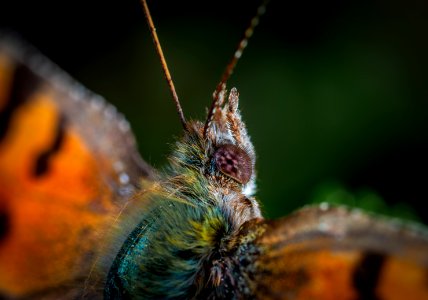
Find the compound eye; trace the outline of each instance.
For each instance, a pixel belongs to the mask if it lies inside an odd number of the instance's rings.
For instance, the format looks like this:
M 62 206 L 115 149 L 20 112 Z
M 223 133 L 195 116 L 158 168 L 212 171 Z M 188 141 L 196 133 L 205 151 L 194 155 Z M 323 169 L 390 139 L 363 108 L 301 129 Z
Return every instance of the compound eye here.
M 230 144 L 226 144 L 219 147 L 214 154 L 214 157 L 217 168 L 224 174 L 234 179 L 242 184 L 246 184 L 250 180 L 252 173 L 252 164 L 251 160 L 249 156 L 245 151 L 238 147 L 234 145 Z

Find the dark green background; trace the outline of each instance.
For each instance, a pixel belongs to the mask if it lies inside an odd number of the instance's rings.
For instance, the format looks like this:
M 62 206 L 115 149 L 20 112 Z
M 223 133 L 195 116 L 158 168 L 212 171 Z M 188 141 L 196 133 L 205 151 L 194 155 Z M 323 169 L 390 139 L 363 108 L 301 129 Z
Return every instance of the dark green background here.
M 268 217 L 278 217 L 310 201 L 331 200 L 372 207 L 384 207 L 383 199 L 393 213 L 406 214 L 409 206 L 423 221 L 428 221 L 428 211 L 425 207 L 427 182 L 428 154 L 428 6 L 424 0 L 390 1 L 278 1 L 272 2 L 229 83 L 229 87 L 236 86 L 240 93 L 242 113 L 257 150 L 258 196 Z M 63 68 L 92 90 L 104 96 L 128 117 L 137 136 L 142 157 L 157 168 L 164 164 L 174 137 L 180 135 L 181 128 L 157 59 L 138 1 L 77 1 L 72 3 L 43 1 L 35 3 L 28 1 L 3 3 L 0 9 L 0 24 L 15 30 Z M 254 14 L 258 1 L 149 1 L 161 41 L 187 118 L 203 119 L 213 91 L 249 20 Z

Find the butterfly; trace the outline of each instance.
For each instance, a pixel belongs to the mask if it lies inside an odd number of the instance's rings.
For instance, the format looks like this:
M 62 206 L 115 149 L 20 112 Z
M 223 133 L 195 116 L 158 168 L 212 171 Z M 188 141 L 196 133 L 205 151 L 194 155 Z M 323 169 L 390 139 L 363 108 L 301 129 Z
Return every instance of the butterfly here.
M 255 151 L 239 109 L 239 93 L 234 87 L 228 92 L 223 79 L 216 89 L 213 102 L 205 122 L 187 121 L 178 109 L 183 128 L 183 135 L 177 140 L 165 170 L 155 170 L 140 157 L 129 124 L 115 108 L 82 86 L 30 47 L 3 36 L 0 48 L 0 292 L 4 298 L 74 299 L 79 298 L 134 299 L 178 299 L 182 298 L 215 299 L 426 299 L 428 295 L 428 232 L 421 226 L 369 214 L 356 209 L 324 204 L 306 207 L 278 220 L 264 219 L 255 196 Z

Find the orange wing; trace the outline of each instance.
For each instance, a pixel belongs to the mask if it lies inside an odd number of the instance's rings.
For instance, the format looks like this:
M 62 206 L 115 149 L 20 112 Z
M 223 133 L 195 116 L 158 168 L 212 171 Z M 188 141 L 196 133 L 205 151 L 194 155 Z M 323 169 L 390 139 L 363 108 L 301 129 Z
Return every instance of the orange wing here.
M 249 280 L 257 299 L 354 300 L 385 300 L 404 299 L 421 300 L 428 299 L 428 230 L 417 226 L 408 225 L 378 216 L 374 217 L 360 211 L 341 207 L 330 208 L 322 206 L 304 208 L 288 217 L 274 221 L 256 221 L 244 228 L 242 233 L 246 238 L 255 237 L 252 241 L 243 243 L 246 252 L 239 254 L 241 260 L 247 258 L 253 262 L 249 268 Z M 252 252 L 253 248 L 258 250 Z
M 93 94 L 74 81 L 46 59 L 27 46 L 23 46 L 9 38 L 0 36 L 0 293 L 8 297 L 40 297 L 51 291 L 51 297 L 55 299 L 55 288 L 61 298 L 77 296 L 82 288 L 81 282 L 87 277 L 98 251 L 100 240 L 112 223 L 112 218 L 117 215 L 135 190 L 141 178 L 151 178 L 152 170 L 140 157 L 136 149 L 135 142 L 127 121 L 99 96 Z

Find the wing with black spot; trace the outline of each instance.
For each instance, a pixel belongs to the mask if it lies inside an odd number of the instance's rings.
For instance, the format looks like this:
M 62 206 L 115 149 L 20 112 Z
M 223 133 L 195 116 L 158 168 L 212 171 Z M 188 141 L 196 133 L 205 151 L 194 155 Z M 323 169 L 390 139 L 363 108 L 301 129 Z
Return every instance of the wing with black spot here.
M 103 238 L 114 224 L 114 220 L 138 188 L 142 180 L 150 180 L 154 173 L 152 168 L 142 160 L 137 150 L 135 141 L 128 122 L 111 105 L 76 82 L 32 48 L 4 34 L 0 39 L 0 294 L 9 297 L 33 296 L 37 298 L 47 294 L 72 298 L 82 289 L 82 283 L 87 277 L 102 246 Z
M 233 260 L 239 262 L 234 270 L 235 281 L 229 283 L 234 285 L 240 296 L 259 299 L 308 299 L 329 300 L 376 299 L 381 300 L 406 299 L 419 300 L 428 299 L 428 230 L 420 226 L 372 215 L 343 207 L 335 207 L 329 208 L 321 206 L 304 208 L 287 217 L 275 221 L 261 220 L 248 223 L 240 232 L 241 243 Z

